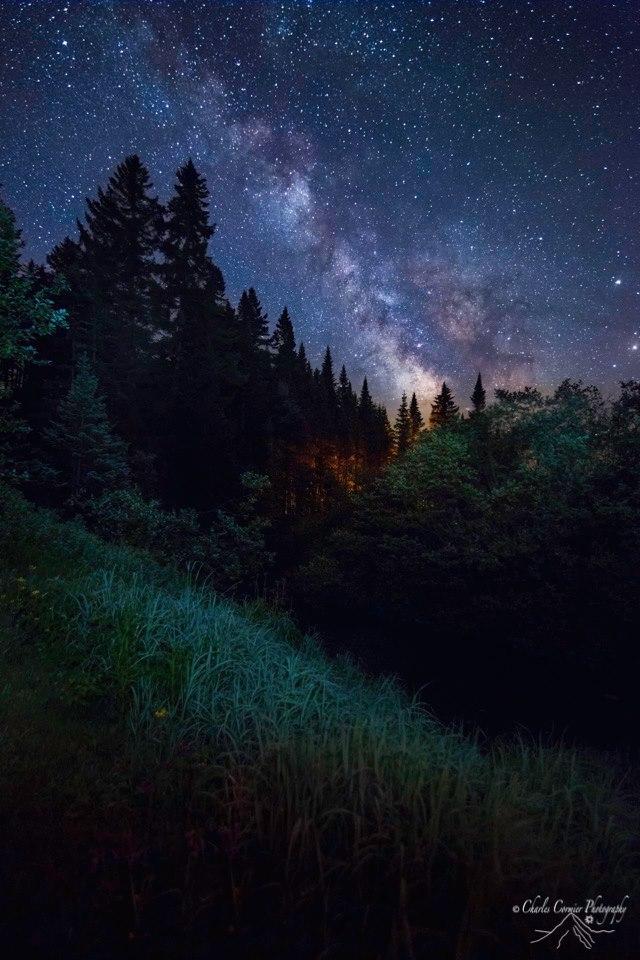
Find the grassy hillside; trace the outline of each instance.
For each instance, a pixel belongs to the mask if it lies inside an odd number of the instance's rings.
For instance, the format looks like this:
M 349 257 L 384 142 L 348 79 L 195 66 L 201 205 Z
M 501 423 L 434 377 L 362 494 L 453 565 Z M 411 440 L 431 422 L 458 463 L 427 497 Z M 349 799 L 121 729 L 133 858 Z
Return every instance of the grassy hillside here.
M 369 680 L 351 663 L 331 661 L 285 617 L 254 605 L 240 606 L 134 552 L 105 545 L 80 528 L 33 509 L 6 490 L 0 501 L 1 741 L 0 808 L 8 842 L 2 864 L 13 885 L 8 907 L 13 934 L 48 954 L 53 945 L 66 956 L 210 956 L 214 946 L 233 956 L 272 957 L 437 957 L 522 956 L 533 924 L 513 916 L 512 905 L 538 893 L 572 900 L 602 892 L 613 903 L 637 884 L 637 819 L 628 774 L 604 760 L 557 745 L 472 741 L 436 722 L 389 680 Z M 624 930 L 620 929 L 612 956 L 624 956 Z

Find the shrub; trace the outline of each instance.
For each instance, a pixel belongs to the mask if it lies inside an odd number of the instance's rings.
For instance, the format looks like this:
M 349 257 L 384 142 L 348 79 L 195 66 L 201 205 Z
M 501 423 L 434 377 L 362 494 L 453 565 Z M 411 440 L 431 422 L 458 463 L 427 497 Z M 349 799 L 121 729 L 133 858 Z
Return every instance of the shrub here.
M 162 563 L 172 563 L 183 568 L 192 568 L 207 577 L 218 590 L 251 590 L 268 569 L 272 559 L 265 546 L 264 535 L 266 524 L 257 514 L 257 502 L 265 489 L 266 479 L 249 473 L 243 479 L 245 494 L 235 513 L 219 510 L 208 529 L 203 529 L 195 511 L 187 510 L 171 511 L 163 509 L 158 501 L 145 499 L 137 489 L 129 488 L 113 491 L 91 500 L 82 509 L 82 515 L 90 528 L 105 539 L 146 551 Z

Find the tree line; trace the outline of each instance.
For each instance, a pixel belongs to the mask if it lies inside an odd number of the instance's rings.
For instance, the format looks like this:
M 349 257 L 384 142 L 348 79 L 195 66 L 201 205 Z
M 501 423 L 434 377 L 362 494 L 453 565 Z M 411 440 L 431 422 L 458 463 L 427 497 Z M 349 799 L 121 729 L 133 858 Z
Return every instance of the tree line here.
M 190 159 L 177 171 L 173 194 L 165 206 L 154 196 L 149 172 L 137 156 L 129 156 L 87 203 L 74 240 L 68 236 L 51 251 L 45 266 L 21 263 L 22 238 L 11 209 L 0 200 L 0 476 L 18 478 L 36 501 L 81 515 L 103 533 L 121 530 L 124 539 L 193 560 L 193 543 L 215 568 L 224 543 L 234 571 L 259 568 L 267 523 L 285 528 L 328 513 L 349 494 L 361 490 L 416 443 L 425 426 L 415 393 L 403 396 L 392 427 L 385 408 L 373 400 L 366 377 L 356 392 L 343 364 L 337 375 L 328 346 L 319 369 L 313 369 L 285 306 L 272 328 L 254 287 L 245 290 L 234 308 L 226 295 L 224 278 L 209 249 L 215 232 L 207 183 Z M 431 407 L 430 426 L 444 425 L 460 415 L 446 382 Z M 472 398 L 475 410 L 485 407 L 480 376 Z M 202 529 L 213 533 L 201 544 Z
M 373 401 L 366 378 L 356 393 L 344 367 L 337 374 L 329 347 L 319 369 L 313 369 L 285 306 L 272 329 L 254 287 L 243 292 L 235 309 L 226 296 L 224 277 L 209 253 L 216 226 L 210 219 L 208 184 L 190 160 L 178 170 L 172 197 L 164 207 L 153 194 L 149 172 L 136 155 L 121 162 L 105 187 L 89 200 L 76 239 L 66 238 L 47 257 L 48 266 L 20 267 L 20 236 L 10 209 L 2 207 L 3 268 L 7 281 L 21 284 L 36 313 L 48 308 L 55 323 L 34 325 L 27 353 L 2 351 L 3 404 L 20 402 L 23 424 L 29 427 L 29 450 L 37 449 L 49 490 L 66 499 L 81 500 L 126 482 L 173 508 L 192 508 L 204 515 L 236 495 L 241 475 L 251 471 L 271 478 L 271 510 L 288 515 L 319 509 L 338 490 L 356 490 L 383 469 L 395 453 L 406 448 L 404 429 L 393 431 L 384 408 Z M 411 411 L 411 437 L 415 437 L 423 422 L 414 396 Z
M 226 297 L 224 276 L 211 257 L 210 243 L 215 233 L 206 181 L 190 159 L 177 172 L 173 194 L 164 207 L 153 193 L 149 171 L 135 154 L 125 159 L 96 196 L 87 200 L 84 221 L 77 221 L 77 239 L 66 238 L 47 256 L 48 267 L 20 264 L 21 238 L 10 209 L 2 207 L 4 274 L 31 295 L 36 313 L 47 304 L 55 323 L 32 326 L 33 338 L 26 353 L 4 351 L 2 370 L 4 396 L 21 405 L 24 417 L 15 433 L 29 432 L 29 450 L 38 450 L 40 486 L 49 496 L 74 503 L 129 483 L 171 508 L 192 508 L 205 515 L 237 495 L 241 476 L 250 471 L 270 478 L 270 511 L 276 515 L 293 516 L 322 509 L 338 492 L 358 490 L 414 444 L 425 425 L 416 397 L 403 397 L 392 428 L 384 407 L 373 401 L 366 377 L 356 393 L 343 365 L 337 377 L 329 347 L 319 369 L 313 369 L 302 342 L 297 343 L 290 314 L 285 306 L 272 329 L 254 287 L 244 290 L 235 309 Z M 430 426 L 436 426 L 459 414 L 446 382 L 432 407 Z M 21 321 L 24 336 L 30 325 Z

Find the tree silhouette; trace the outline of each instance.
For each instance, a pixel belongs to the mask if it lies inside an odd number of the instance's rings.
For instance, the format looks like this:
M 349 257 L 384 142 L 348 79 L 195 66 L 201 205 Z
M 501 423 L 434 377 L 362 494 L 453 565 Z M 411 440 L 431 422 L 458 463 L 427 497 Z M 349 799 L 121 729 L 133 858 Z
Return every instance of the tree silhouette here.
M 400 406 L 398 411 L 394 425 L 394 429 L 395 451 L 398 456 L 402 456 L 408 449 L 411 443 L 412 431 L 412 421 L 409 412 L 407 401 L 406 393 L 403 393 Z
M 98 394 L 98 382 L 86 355 L 81 355 L 77 363 L 72 383 L 66 396 L 60 404 L 55 420 L 45 432 L 45 439 L 51 448 L 53 462 L 58 466 L 55 470 L 56 484 L 64 490 L 66 496 L 74 503 L 125 483 L 128 476 L 124 444 L 113 435 L 109 424 L 104 399 Z
M 109 180 L 106 189 L 99 188 L 95 199 L 88 199 L 84 223 L 79 223 L 79 268 L 76 277 L 90 295 L 90 308 L 85 327 L 89 328 L 87 339 L 95 348 L 93 357 L 98 378 L 107 400 L 108 410 L 116 428 L 129 442 L 140 442 L 145 434 L 143 391 L 149 378 L 149 362 L 153 352 L 153 342 L 163 326 L 155 310 L 158 300 L 158 255 L 164 228 L 162 207 L 151 193 L 152 186 L 148 170 L 136 154 L 124 159 Z
M 163 443 L 168 498 L 174 504 L 207 509 L 232 474 L 229 430 L 227 422 L 227 406 L 231 401 L 238 368 L 235 323 L 235 316 L 223 296 L 224 286 L 221 274 L 209 255 L 208 246 L 215 229 L 209 218 L 209 194 L 205 179 L 197 171 L 190 160 L 176 174 L 175 192 L 168 205 L 163 274 L 168 307 L 165 375 L 167 382 L 166 410 Z
M 417 400 L 415 392 L 413 392 L 409 408 L 409 415 L 411 423 L 410 439 L 412 443 L 416 441 L 419 435 L 424 428 L 425 424 Z
M 269 341 L 268 316 L 264 312 L 254 287 L 242 292 L 238 306 L 238 317 L 243 334 L 254 348 L 266 348 Z
M 481 374 L 479 372 L 471 398 L 473 406 L 473 412 L 476 413 L 482 412 L 486 406 L 486 392 L 483 386 Z
M 451 391 L 446 382 L 443 382 L 440 393 L 436 397 L 432 405 L 430 417 L 430 427 L 435 428 L 448 426 L 457 421 L 459 414 L 459 409 L 455 402 Z

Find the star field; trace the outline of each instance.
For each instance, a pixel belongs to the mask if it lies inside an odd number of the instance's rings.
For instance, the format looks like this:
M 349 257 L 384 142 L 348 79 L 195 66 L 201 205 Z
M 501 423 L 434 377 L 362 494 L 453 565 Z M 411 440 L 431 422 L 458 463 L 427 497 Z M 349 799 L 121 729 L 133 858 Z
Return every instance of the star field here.
M 640 179 L 640 15 L 635 0 L 513 0 L 440 0 L 418 3 L 323 2 L 245 3 L 175 0 L 147 3 L 104 0 L 0 3 L 3 62 L 0 66 L 0 180 L 5 197 L 17 212 L 30 255 L 42 260 L 54 244 L 73 231 L 84 202 L 124 155 L 137 151 L 149 167 L 160 197 L 167 197 L 177 165 L 190 155 L 208 177 L 217 229 L 211 252 L 224 273 L 232 302 L 246 286 L 255 285 L 273 320 L 285 303 L 314 360 L 328 341 L 357 383 L 366 372 L 378 397 L 394 404 L 404 388 L 427 398 L 445 376 L 466 397 L 479 368 L 489 385 L 553 384 L 565 376 L 582 377 L 609 389 L 620 379 L 640 376 Z

